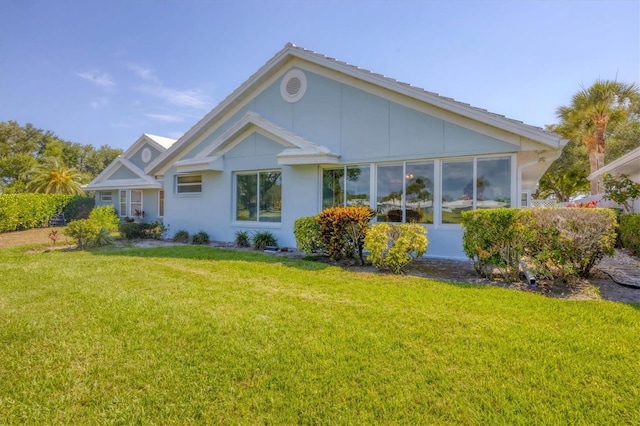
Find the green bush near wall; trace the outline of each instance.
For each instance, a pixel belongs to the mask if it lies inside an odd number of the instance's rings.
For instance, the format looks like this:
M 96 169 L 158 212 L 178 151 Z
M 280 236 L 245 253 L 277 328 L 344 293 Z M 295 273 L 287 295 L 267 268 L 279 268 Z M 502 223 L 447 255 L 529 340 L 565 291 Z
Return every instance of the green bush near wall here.
M 620 217 L 619 235 L 622 242 L 623 247 L 629 250 L 635 255 L 640 257 L 640 214 L 625 214 Z
M 48 225 L 49 219 L 58 212 L 64 212 L 67 220 L 72 220 L 79 218 L 78 214 L 86 210 L 87 215 L 93 205 L 93 198 L 74 195 L 22 193 L 24 194 L 4 194 L 0 195 L 0 232 L 7 232 L 31 229 Z
M 500 270 L 505 280 L 511 281 L 517 279 L 519 259 L 526 258 L 535 273 L 550 278 L 561 278 L 571 276 L 588 277 L 593 266 L 606 255 L 612 255 L 615 246 L 617 223 L 615 213 L 610 209 L 588 208 L 562 208 L 558 209 L 533 209 L 529 210 L 505 209 L 477 210 L 462 213 L 463 245 L 465 252 L 473 261 L 479 273 L 490 278 L 494 267 Z

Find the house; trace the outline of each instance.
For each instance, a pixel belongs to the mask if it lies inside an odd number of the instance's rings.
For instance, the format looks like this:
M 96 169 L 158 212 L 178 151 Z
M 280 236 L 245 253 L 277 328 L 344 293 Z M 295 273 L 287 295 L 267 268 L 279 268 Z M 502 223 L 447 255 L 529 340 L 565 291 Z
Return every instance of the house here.
M 294 246 L 293 224 L 297 218 L 316 214 L 328 206 L 368 205 L 377 211 L 376 221 L 417 222 L 427 227 L 429 242 L 428 256 L 463 258 L 460 216 L 465 209 L 526 206 L 539 179 L 565 144 L 558 135 L 424 90 L 293 45 L 288 44 L 166 150 L 144 164 L 144 174 L 133 173 L 138 183 L 146 183 L 156 191 L 164 190 L 164 222 L 172 230 L 205 231 L 216 241 L 234 241 L 236 231 L 272 231 L 281 246 Z M 117 170 L 130 168 L 122 161 L 89 184 L 88 190 L 113 180 Z M 113 189 L 124 200 L 122 186 Z M 128 215 L 135 205 L 127 204 Z M 127 203 L 134 197 L 127 192 Z
M 96 205 L 113 205 L 116 209 L 121 218 L 137 218 L 151 221 L 164 218 L 164 189 L 161 181 L 155 179 L 144 172 L 146 165 L 156 159 L 173 144 L 176 140 L 144 133 L 134 144 L 118 157 L 90 183 L 84 186 L 84 190 L 95 191 Z
M 604 174 L 609 174 L 614 176 L 621 175 L 626 175 L 633 181 L 640 184 L 640 147 L 639 147 L 622 156 L 594 172 L 586 178 L 590 181 L 598 181 L 599 194 L 578 200 L 579 203 L 587 202 L 593 200 L 598 201 L 598 207 L 621 207 L 610 201 L 602 200 L 604 193 L 604 188 L 602 184 L 602 179 Z M 633 211 L 640 212 L 640 199 L 636 199 L 633 205 Z

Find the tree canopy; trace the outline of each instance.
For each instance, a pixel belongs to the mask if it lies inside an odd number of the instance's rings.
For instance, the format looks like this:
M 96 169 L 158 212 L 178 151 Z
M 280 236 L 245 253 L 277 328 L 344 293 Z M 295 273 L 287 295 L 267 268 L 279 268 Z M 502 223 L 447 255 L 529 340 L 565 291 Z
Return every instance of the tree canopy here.
M 84 145 L 63 140 L 50 131 L 46 131 L 35 127 L 31 123 L 21 127 L 16 121 L 0 122 L 0 192 L 10 193 L 31 192 L 35 190 L 34 184 L 28 185 L 32 177 L 42 172 L 42 167 L 46 168 L 55 165 L 56 169 L 48 169 L 59 173 L 63 169 L 67 171 L 67 177 L 71 174 L 78 183 L 87 183 L 108 166 L 123 151 L 104 145 L 97 149 L 91 145 Z
M 573 97 L 570 105 L 558 107 L 557 113 L 560 123 L 548 126 L 549 130 L 556 132 L 568 140 L 561 157 L 552 164 L 540 181 L 538 196 L 543 197 L 554 194 L 558 201 L 566 201 L 579 194 L 590 192 L 595 195 L 598 189 L 595 182 L 589 183 L 587 176 L 615 159 L 640 146 L 640 88 L 635 84 L 628 84 L 607 80 L 598 80 L 590 87 L 579 90 Z

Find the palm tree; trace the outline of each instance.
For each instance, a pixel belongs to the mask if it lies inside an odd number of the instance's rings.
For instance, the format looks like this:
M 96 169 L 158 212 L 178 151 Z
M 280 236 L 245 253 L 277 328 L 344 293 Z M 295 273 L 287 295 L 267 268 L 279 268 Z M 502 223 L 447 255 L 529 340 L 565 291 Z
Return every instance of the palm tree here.
M 566 138 L 580 140 L 587 148 L 591 173 L 604 166 L 605 150 L 605 143 L 608 126 L 626 120 L 630 113 L 632 104 L 640 101 L 640 88 L 635 84 L 629 84 L 608 80 L 597 80 L 591 87 L 582 89 L 573 96 L 571 105 L 558 107 L 557 114 L 562 122 L 553 129 Z M 591 182 L 591 194 L 597 194 L 597 182 Z
M 61 164 L 57 158 L 50 157 L 43 162 L 31 168 L 28 173 L 29 181 L 27 185 L 27 190 L 32 192 L 43 193 L 74 194 L 83 195 L 84 191 L 81 186 L 86 179 L 85 175 L 74 168 L 68 168 Z

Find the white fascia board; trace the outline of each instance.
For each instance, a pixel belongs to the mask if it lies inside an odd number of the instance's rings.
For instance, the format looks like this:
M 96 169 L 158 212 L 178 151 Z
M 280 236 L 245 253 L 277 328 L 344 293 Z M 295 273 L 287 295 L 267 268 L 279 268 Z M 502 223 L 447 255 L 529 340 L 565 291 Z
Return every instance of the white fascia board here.
M 198 158 L 183 160 L 174 163 L 175 168 L 177 173 L 195 172 L 202 171 L 224 171 L 224 162 L 222 156 L 213 156 L 215 157 Z
M 150 183 L 154 183 L 155 181 L 152 177 L 145 174 L 143 170 L 142 170 L 132 163 L 127 159 L 121 157 L 120 161 L 122 164 L 134 173 L 140 177 L 140 179 L 141 179 Z
M 162 184 L 159 182 L 150 182 L 142 180 L 136 179 L 122 179 L 120 180 L 115 180 L 103 182 L 95 184 L 88 184 L 81 187 L 86 190 L 106 190 L 135 189 L 162 189 Z
M 299 165 L 334 164 L 339 164 L 339 157 L 334 154 L 329 154 L 321 152 L 309 151 L 293 148 L 295 149 L 285 149 L 284 151 L 277 155 L 278 165 L 284 165 L 288 166 Z
M 632 170 L 636 170 L 640 169 L 640 147 L 639 147 L 622 156 L 601 168 L 596 171 L 588 176 L 587 179 L 590 181 L 599 179 L 602 175 L 606 173 L 610 173 L 614 170 L 629 167 L 634 169 Z

